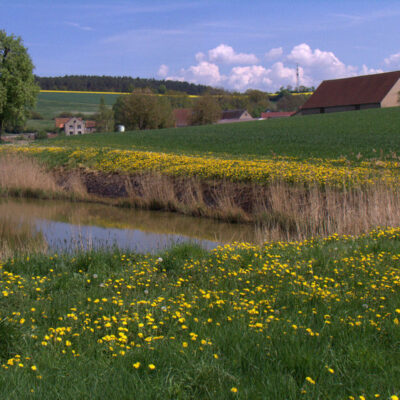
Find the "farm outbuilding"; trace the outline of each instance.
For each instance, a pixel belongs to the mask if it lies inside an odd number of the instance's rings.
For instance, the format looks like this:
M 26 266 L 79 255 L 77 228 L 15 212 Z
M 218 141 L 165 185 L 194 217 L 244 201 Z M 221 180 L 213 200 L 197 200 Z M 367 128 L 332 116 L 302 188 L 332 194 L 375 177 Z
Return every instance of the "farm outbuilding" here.
M 219 124 L 224 123 L 241 122 L 254 120 L 247 110 L 243 109 L 238 109 L 236 110 L 226 110 L 222 112 L 221 118 L 218 122 Z
M 314 93 L 301 108 L 298 114 L 304 115 L 368 109 L 371 108 L 378 108 L 400 106 L 399 100 L 400 84 L 400 71 L 384 73 L 323 81 L 319 86 Z

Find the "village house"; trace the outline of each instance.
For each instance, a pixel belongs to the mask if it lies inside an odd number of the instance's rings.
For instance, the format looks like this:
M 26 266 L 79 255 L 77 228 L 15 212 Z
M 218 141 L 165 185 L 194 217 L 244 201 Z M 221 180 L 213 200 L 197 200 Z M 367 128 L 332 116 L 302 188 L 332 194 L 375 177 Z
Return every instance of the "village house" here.
M 92 133 L 96 131 L 96 122 L 92 120 L 86 120 L 86 121 L 79 117 L 72 117 L 70 118 L 55 118 L 55 124 L 56 128 L 63 129 L 67 136 L 84 134 L 88 133 Z
M 400 76 L 400 70 L 392 72 L 323 81 L 314 93 L 300 109 L 298 114 L 305 115 L 323 113 L 327 113 L 375 108 L 379 108 L 399 106 Z
M 243 109 L 239 109 L 237 110 L 227 110 L 222 112 L 221 119 L 217 122 L 220 124 L 226 123 L 241 122 L 254 120 L 252 116 L 249 114 L 247 110 Z

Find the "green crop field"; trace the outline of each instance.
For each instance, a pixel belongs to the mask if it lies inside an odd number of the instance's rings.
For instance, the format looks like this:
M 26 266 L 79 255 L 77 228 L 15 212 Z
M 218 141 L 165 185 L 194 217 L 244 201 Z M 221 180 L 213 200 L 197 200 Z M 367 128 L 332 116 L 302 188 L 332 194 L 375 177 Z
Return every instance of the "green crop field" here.
M 36 108 L 35 110 L 47 119 L 53 118 L 62 112 L 66 112 L 93 113 L 97 111 L 101 97 L 103 97 L 106 104 L 110 105 L 114 104 L 118 95 L 114 94 L 81 93 L 45 93 L 41 92 L 38 96 Z
M 100 100 L 103 96 L 106 105 L 112 106 L 115 102 L 118 96 L 117 94 L 80 93 L 62 93 L 56 92 L 52 93 L 42 92 L 38 95 L 35 111 L 41 115 L 44 119 L 42 120 L 28 120 L 27 125 L 28 129 L 35 130 L 50 130 L 54 129 L 54 118 L 63 112 L 76 113 L 81 113 L 85 114 L 89 117 L 94 114 L 98 109 Z
M 353 160 L 386 156 L 393 157 L 395 153 L 400 153 L 400 107 L 395 108 L 379 109 L 309 116 L 301 116 L 283 119 L 230 124 L 143 131 L 134 131 L 123 133 L 106 133 L 86 135 L 78 137 L 64 137 L 42 142 L 46 145 L 73 147 L 104 147 L 130 150 L 134 149 L 184 154 L 203 154 L 210 153 L 224 157 L 267 157 L 278 155 L 300 158 L 337 158 L 343 156 Z

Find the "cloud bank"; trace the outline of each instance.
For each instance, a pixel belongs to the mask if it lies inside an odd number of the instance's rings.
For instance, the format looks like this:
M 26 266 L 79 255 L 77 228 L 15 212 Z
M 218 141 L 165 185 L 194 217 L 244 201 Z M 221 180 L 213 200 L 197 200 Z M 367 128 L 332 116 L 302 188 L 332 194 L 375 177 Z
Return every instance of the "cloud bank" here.
M 306 42 L 294 46 L 286 55 L 282 47 L 273 48 L 266 51 L 263 57 L 263 64 L 256 55 L 251 53 L 238 53 L 229 45 L 221 44 L 205 53 L 200 52 L 195 55 L 196 63 L 186 68 L 182 68 L 179 72 L 173 75 L 168 75 L 169 68 L 165 65 L 160 66 L 159 76 L 169 80 L 178 80 L 220 87 L 240 91 L 244 91 L 250 88 L 268 91 L 274 91 L 283 86 L 296 86 L 296 65 L 299 65 L 299 84 L 305 86 L 317 86 L 322 80 L 340 78 L 366 74 L 382 72 L 382 70 L 369 68 L 365 65 L 360 67 L 346 64 L 339 59 L 333 52 L 319 49 L 312 49 Z M 384 62 L 389 67 L 400 66 L 400 53 L 389 56 Z

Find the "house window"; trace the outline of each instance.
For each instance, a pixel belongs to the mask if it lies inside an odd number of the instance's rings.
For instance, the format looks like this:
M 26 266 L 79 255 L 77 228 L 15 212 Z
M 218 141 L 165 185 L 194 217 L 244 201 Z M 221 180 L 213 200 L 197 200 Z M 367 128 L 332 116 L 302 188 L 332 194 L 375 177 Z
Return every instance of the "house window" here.
M 69 134 L 72 135 L 73 135 L 73 131 L 70 131 Z
M 78 134 L 82 134 L 82 131 L 78 131 Z
M 77 125 L 79 126 L 76 128 L 81 129 L 81 125 Z
M 73 125 L 70 125 L 69 128 L 72 129 L 73 129 Z

